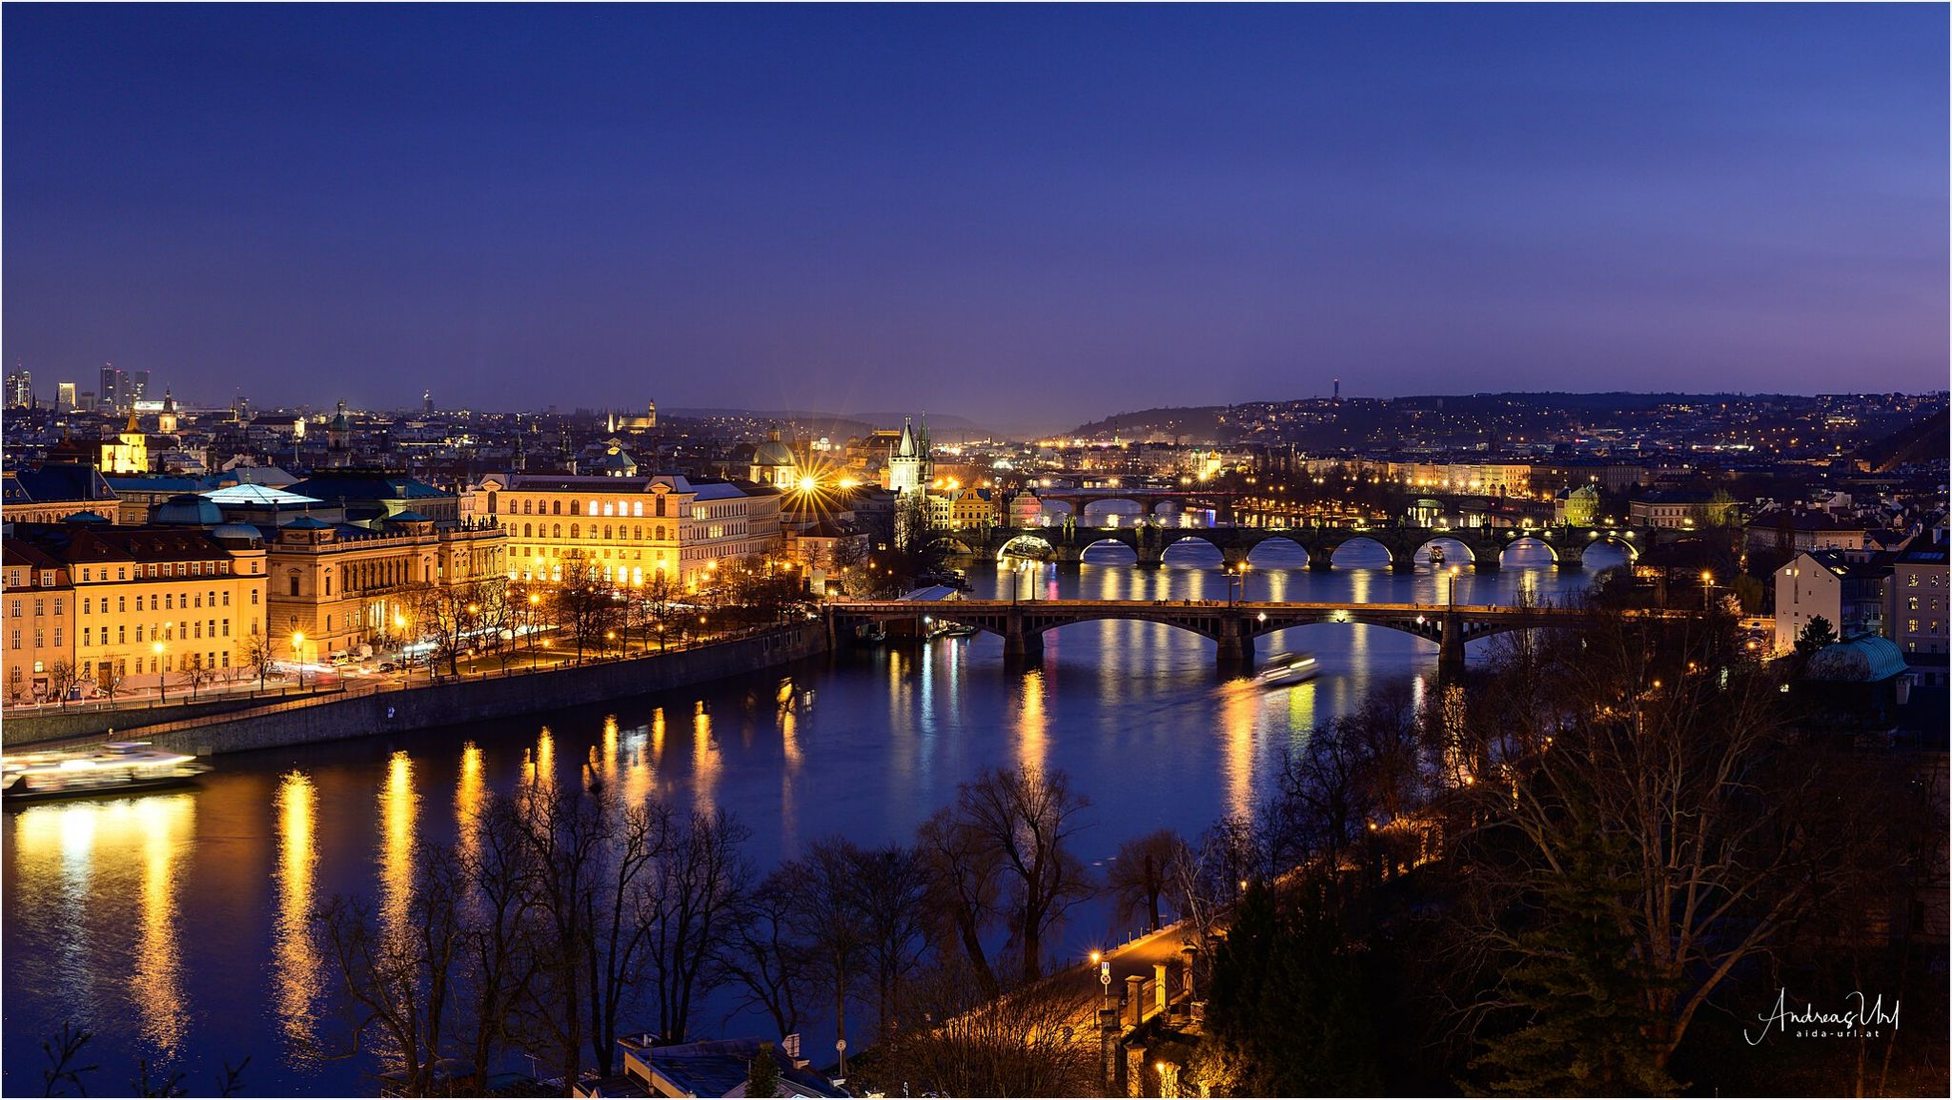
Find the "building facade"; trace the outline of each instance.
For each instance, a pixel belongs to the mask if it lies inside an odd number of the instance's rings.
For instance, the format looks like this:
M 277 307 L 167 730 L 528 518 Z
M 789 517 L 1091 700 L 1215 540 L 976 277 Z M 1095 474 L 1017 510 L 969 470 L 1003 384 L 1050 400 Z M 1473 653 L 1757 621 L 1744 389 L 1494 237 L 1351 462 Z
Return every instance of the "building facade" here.
M 1934 543 L 1908 549 L 1899 555 L 1893 565 L 1889 588 L 1891 607 L 1888 617 L 1890 637 L 1909 659 L 1916 654 L 1948 654 L 1948 627 L 1952 621 L 1952 591 L 1948 591 L 1948 552 L 1945 543 Z
M 778 489 L 665 475 L 641 478 L 511 473 L 488 475 L 470 490 L 469 511 L 500 527 L 507 535 L 506 573 L 510 580 L 560 583 L 566 562 L 577 559 L 594 566 L 607 584 L 638 586 L 662 573 L 690 589 L 707 586 L 722 563 L 756 555 L 771 556 L 783 551 Z
M 197 670 L 216 677 L 248 667 L 251 636 L 264 628 L 266 576 L 264 547 L 256 529 L 219 526 L 213 529 L 69 522 L 16 526 L 7 546 L 8 684 L 30 677 L 34 661 L 46 669 L 65 659 L 80 680 L 125 689 L 155 688 L 162 680 Z M 47 605 L 39 646 L 29 647 L 26 632 L 16 644 L 13 621 L 20 617 L 23 631 L 35 629 L 26 603 L 16 610 L 16 581 L 22 582 L 23 600 L 40 599 Z

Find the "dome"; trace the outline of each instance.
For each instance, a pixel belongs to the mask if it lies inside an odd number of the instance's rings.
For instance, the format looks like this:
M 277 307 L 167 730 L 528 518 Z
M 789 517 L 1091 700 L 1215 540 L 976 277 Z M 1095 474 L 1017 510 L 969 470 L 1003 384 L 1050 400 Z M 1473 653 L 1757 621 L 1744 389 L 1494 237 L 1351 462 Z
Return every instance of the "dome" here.
M 796 465 L 796 461 L 789 447 L 782 442 L 779 430 L 775 428 L 769 431 L 767 440 L 756 446 L 753 461 L 754 466 L 783 467 Z
M 180 494 L 172 497 L 157 509 L 153 517 L 153 522 L 160 525 L 212 526 L 223 523 L 224 518 L 218 504 L 196 494 Z
M 212 536 L 221 540 L 229 539 L 255 541 L 261 541 L 263 536 L 260 530 L 254 525 L 234 523 L 219 524 L 212 531 Z
M 81 511 L 69 515 L 63 518 L 63 522 L 78 524 L 110 524 L 110 520 L 93 511 Z
M 1806 672 L 1809 679 L 1838 682 L 1876 683 L 1906 671 L 1907 665 L 1903 653 L 1892 640 L 1875 635 L 1867 635 L 1826 647 L 1810 657 Z

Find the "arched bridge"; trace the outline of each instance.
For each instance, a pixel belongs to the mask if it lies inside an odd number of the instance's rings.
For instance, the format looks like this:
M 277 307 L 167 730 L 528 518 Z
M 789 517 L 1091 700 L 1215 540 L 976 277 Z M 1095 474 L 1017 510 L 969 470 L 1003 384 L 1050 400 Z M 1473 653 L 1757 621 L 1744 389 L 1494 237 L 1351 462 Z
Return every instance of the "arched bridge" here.
M 1283 629 L 1321 623 L 1349 623 L 1379 626 L 1411 634 L 1439 644 L 1439 674 L 1451 675 L 1463 669 L 1465 643 L 1484 637 L 1517 630 L 1574 626 L 1590 620 L 1592 613 L 1578 608 L 1368 603 L 1304 603 L 1276 602 L 1068 600 L 961 600 L 925 602 L 894 600 L 838 601 L 827 605 L 829 629 L 837 637 L 850 637 L 856 625 L 928 617 L 1002 636 L 1007 660 L 1031 659 L 1041 653 L 1043 633 L 1061 626 L 1107 619 L 1163 623 L 1216 641 L 1220 665 L 1228 670 L 1252 666 L 1257 637 Z
M 1382 525 L 1362 527 L 1329 526 L 1284 528 L 1233 527 L 1183 528 L 1146 525 L 1127 527 L 1091 527 L 1076 523 L 1044 527 L 989 527 L 940 532 L 933 542 L 950 552 L 973 559 L 997 560 L 1007 554 L 1051 560 L 1062 566 L 1079 565 L 1086 550 L 1102 543 L 1116 543 L 1134 550 L 1139 569 L 1158 569 L 1168 548 L 1185 541 L 1204 541 L 1219 550 L 1228 566 L 1245 563 L 1255 547 L 1270 540 L 1287 540 L 1306 551 L 1310 570 L 1329 571 L 1336 549 L 1355 540 L 1369 540 L 1389 552 L 1393 572 L 1411 572 L 1415 567 L 1415 555 L 1426 546 L 1444 540 L 1463 545 L 1465 559 L 1450 562 L 1484 572 L 1498 570 L 1503 551 L 1526 539 L 1546 548 L 1559 569 L 1580 569 L 1587 547 L 1604 544 L 1621 548 L 1632 562 L 1647 548 L 1684 533 L 1647 528 L 1553 526 L 1536 528 L 1441 528 Z

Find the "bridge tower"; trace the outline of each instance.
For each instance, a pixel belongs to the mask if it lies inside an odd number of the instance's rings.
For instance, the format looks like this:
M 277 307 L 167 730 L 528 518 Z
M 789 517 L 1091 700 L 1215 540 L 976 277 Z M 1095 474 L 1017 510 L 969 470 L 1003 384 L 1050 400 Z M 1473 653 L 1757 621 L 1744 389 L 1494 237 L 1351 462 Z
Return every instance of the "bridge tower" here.
M 1463 632 L 1464 626 L 1463 620 L 1454 609 L 1443 614 L 1440 620 L 1441 630 L 1438 669 L 1439 682 L 1444 684 L 1453 683 L 1461 677 L 1465 670 L 1465 648 Z

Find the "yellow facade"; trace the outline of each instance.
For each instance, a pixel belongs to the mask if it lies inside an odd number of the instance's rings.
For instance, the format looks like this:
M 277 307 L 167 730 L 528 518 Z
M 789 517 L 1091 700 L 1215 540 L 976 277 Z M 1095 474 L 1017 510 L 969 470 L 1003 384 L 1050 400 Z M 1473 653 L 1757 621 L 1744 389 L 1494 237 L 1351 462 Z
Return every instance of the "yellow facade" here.
M 128 689 L 153 688 L 162 678 L 201 668 L 219 676 L 240 674 L 249 664 L 249 637 L 264 626 L 266 583 L 264 548 L 253 540 L 220 539 L 201 529 L 103 526 L 67 532 L 61 543 L 37 543 L 35 529 L 16 530 L 36 550 L 48 555 L 66 570 L 67 588 L 38 591 L 48 566 L 35 570 L 8 561 L 9 665 L 15 662 L 13 626 L 16 599 L 21 600 L 23 669 L 65 659 L 82 680 Z M 47 609 L 45 620 L 28 614 L 28 600 Z M 15 580 L 35 582 L 17 594 Z M 42 646 L 27 646 L 29 636 L 43 639 Z
M 141 429 L 133 411 L 125 428 L 114 443 L 104 442 L 101 446 L 101 471 L 105 474 L 146 473 L 150 471 L 146 436 Z
M 723 564 L 753 555 L 772 556 L 782 549 L 778 493 L 719 482 L 695 484 L 681 477 L 627 478 L 496 474 L 486 478 L 470 492 L 469 512 L 499 525 L 507 536 L 506 576 L 511 580 L 561 582 L 565 563 L 577 556 L 594 566 L 606 583 L 635 587 L 662 573 L 688 588 L 706 587 Z
M 396 523 L 369 534 L 355 534 L 333 525 L 283 527 L 268 547 L 270 628 L 274 653 L 309 663 L 341 653 L 350 654 L 360 646 L 417 639 L 416 603 L 428 586 L 462 586 L 505 576 L 506 537 L 503 530 L 488 525 L 438 526 L 430 522 Z

